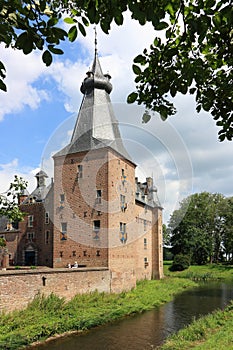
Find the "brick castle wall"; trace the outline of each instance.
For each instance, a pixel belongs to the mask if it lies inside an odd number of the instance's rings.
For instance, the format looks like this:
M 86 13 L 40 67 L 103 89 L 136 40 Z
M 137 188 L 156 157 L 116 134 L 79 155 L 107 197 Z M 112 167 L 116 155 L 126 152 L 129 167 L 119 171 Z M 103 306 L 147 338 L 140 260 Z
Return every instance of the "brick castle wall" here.
M 41 294 L 47 296 L 53 293 L 68 300 L 72 298 L 77 294 L 92 292 L 96 290 L 100 292 L 110 292 L 110 274 L 108 270 L 103 268 L 101 269 L 95 268 L 87 270 L 81 269 L 60 269 L 59 271 L 53 270 L 41 270 L 37 269 L 36 271 L 31 270 L 23 271 L 18 270 L 14 271 L 1 271 L 0 276 L 0 311 L 10 312 L 17 309 L 23 309 L 31 302 L 36 295 Z

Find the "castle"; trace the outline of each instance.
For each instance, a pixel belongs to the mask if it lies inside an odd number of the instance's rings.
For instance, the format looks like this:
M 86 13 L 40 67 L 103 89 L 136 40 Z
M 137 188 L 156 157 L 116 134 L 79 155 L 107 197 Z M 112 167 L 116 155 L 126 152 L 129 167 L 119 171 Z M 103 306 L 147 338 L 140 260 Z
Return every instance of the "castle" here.
M 24 221 L 18 223 L 17 227 L 3 220 L 0 230 L 0 237 L 4 237 L 7 243 L 9 261 L 5 261 L 6 268 L 12 265 L 27 266 L 46 266 L 55 270 L 67 268 L 71 266 L 87 271 L 92 268 L 104 268 L 110 272 L 111 291 L 127 290 L 135 286 L 137 280 L 159 278 L 163 277 L 162 236 L 162 210 L 152 178 L 148 177 L 142 184 L 135 176 L 136 165 L 131 158 L 124 146 L 110 100 L 110 94 L 112 89 L 111 78 L 109 74 L 103 74 L 96 51 L 92 67 L 88 72 L 81 86 L 81 92 L 84 94 L 70 143 L 54 155 L 54 178 L 48 187 L 46 183 L 47 174 L 42 170 L 36 174 L 37 185 L 35 190 L 31 193 L 23 193 L 19 198 L 20 209 L 26 213 Z

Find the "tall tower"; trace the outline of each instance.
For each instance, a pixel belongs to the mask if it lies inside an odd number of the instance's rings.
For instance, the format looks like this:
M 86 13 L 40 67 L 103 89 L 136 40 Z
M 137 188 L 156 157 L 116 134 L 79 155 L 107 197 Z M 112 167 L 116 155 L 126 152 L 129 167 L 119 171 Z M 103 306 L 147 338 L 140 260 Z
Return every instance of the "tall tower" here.
M 110 95 L 112 88 L 109 74 L 103 74 L 96 49 L 95 52 L 94 61 L 81 86 L 81 91 L 84 95 L 74 128 L 70 143 L 54 155 L 54 224 L 53 267 L 62 267 L 77 262 L 79 266 L 92 267 L 104 267 L 110 270 L 111 291 L 116 292 L 133 288 L 137 280 L 162 277 L 162 211 L 151 177 L 144 183 L 135 182 L 135 165 L 124 146 L 110 100 Z
M 96 51 L 93 64 L 81 86 L 81 91 L 84 95 L 70 142 L 66 147 L 54 155 L 54 261 L 54 266 L 62 266 L 77 261 L 79 265 L 92 266 L 108 266 L 109 230 L 111 223 L 111 212 L 116 212 L 120 206 L 118 198 L 117 182 L 121 181 L 123 168 L 121 162 L 127 162 L 132 169 L 132 181 L 134 177 L 135 166 L 125 148 L 120 135 L 118 124 L 114 114 L 109 95 L 112 89 L 109 74 L 103 74 Z M 117 179 L 113 164 L 117 164 L 119 175 Z M 117 195 L 117 206 L 113 197 Z

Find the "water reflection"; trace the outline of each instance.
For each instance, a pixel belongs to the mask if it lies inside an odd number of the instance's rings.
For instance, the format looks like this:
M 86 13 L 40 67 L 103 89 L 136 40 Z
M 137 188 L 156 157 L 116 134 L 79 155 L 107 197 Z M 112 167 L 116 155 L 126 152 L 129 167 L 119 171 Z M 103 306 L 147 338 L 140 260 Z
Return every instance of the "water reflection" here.
M 45 345 L 36 347 L 39 350 L 93 350 L 120 350 L 124 349 L 131 350 L 148 350 L 155 346 L 160 345 L 166 338 L 170 334 L 176 332 L 181 328 L 190 323 L 193 319 L 211 312 L 216 309 L 225 307 L 233 297 L 233 289 L 231 284 L 222 283 L 216 284 L 211 283 L 183 293 L 175 298 L 172 302 L 168 303 L 157 309 L 116 322 L 92 330 L 80 335 L 74 335 L 66 338 L 60 339 Z

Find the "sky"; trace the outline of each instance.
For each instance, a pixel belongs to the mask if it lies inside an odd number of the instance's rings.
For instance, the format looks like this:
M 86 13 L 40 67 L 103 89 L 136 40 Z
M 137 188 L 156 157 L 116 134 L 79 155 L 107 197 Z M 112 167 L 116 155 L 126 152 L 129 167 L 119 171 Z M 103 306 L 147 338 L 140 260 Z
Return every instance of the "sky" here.
M 98 53 L 103 72 L 111 74 L 113 90 L 110 96 L 116 116 L 118 120 L 123 141 L 132 158 L 137 165 L 137 175 L 140 181 L 145 181 L 146 177 L 153 176 L 164 211 L 164 222 L 168 220 L 173 211 L 179 207 L 179 202 L 190 194 L 204 191 L 221 193 L 226 196 L 233 196 L 233 160 L 232 153 L 233 143 L 226 141 L 219 143 L 218 138 L 218 130 L 210 114 L 204 112 L 196 113 L 194 96 L 178 94 L 173 100 L 178 112 L 163 123 L 156 114 L 148 124 L 142 124 L 143 106 L 127 105 L 126 98 L 135 88 L 132 68 L 133 58 L 139 54 L 154 41 L 155 33 L 151 25 L 140 26 L 126 13 L 123 26 L 112 25 L 109 35 L 104 34 L 97 26 L 98 38 Z M 51 156 L 69 142 L 82 98 L 80 87 L 94 58 L 94 28 L 89 27 L 85 38 L 80 35 L 75 43 L 63 43 L 65 54 L 57 56 L 50 68 L 44 65 L 41 58 L 41 52 L 34 52 L 27 56 L 16 50 L 7 49 L 0 45 L 1 58 L 7 70 L 6 82 L 8 89 L 8 93 L 0 92 L 0 193 L 6 191 L 15 174 L 21 176 L 29 182 L 28 189 L 30 193 L 36 187 L 35 175 L 41 167 L 49 176 L 53 178 L 53 162 Z

